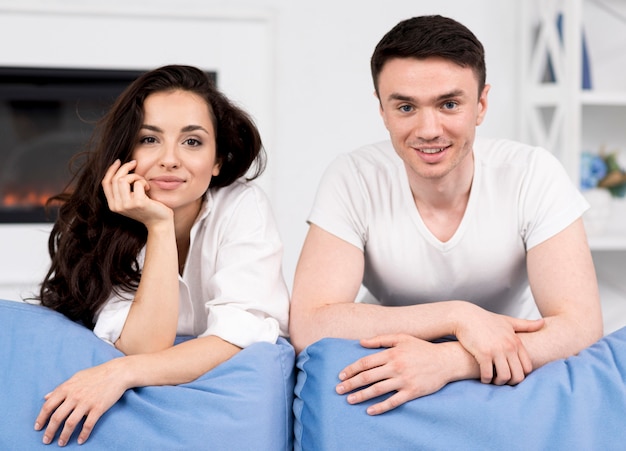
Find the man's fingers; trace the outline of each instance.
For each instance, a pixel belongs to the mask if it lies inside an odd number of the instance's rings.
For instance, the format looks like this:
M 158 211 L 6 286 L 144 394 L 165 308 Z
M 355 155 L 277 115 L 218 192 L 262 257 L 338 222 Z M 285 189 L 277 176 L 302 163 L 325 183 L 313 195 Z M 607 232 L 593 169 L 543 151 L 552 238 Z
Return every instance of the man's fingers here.
M 535 332 L 543 328 L 545 324 L 545 320 L 543 319 L 530 320 L 514 318 L 510 318 L 513 327 L 515 332 Z
M 361 346 L 368 348 L 388 348 L 393 347 L 403 340 L 404 335 L 400 334 L 391 334 L 387 335 L 381 335 L 366 339 L 362 339 L 360 342 Z
M 511 379 L 512 375 L 512 371 L 509 360 L 507 360 L 506 356 L 504 356 L 496 360 L 493 365 L 494 371 L 493 380 L 490 382 L 495 385 L 503 385 L 507 383 Z
M 379 379 L 377 382 L 363 385 L 365 388 L 359 390 L 349 394 L 346 399 L 349 404 L 357 404 L 392 392 L 398 388 L 391 379 Z
M 494 375 L 498 373 L 497 372 L 496 365 L 490 360 L 486 360 L 482 362 L 479 362 L 480 372 L 480 378 L 482 383 L 487 384 L 491 383 L 494 379 Z
M 360 359 L 343 369 L 339 374 L 339 378 L 341 381 L 345 381 L 363 372 L 383 365 L 386 361 L 383 356 L 379 355 L 382 353 L 376 353 L 364 357 Z
M 367 413 L 370 415 L 379 415 L 394 409 L 403 404 L 413 399 L 402 392 L 398 392 L 381 402 L 373 405 L 367 408 Z

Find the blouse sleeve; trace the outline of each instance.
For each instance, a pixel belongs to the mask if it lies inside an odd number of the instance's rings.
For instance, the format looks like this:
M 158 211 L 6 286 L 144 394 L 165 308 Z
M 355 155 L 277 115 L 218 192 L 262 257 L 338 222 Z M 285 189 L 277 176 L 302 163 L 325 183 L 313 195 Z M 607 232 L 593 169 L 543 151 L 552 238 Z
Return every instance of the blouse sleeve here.
M 94 334 L 105 341 L 113 345 L 120 337 L 132 304 L 135 295 L 134 291 L 130 292 L 122 291 L 116 289 L 111 294 L 96 315 L 94 319 L 95 325 L 94 330 Z M 143 267 L 145 256 L 145 247 L 138 255 L 137 259 L 140 267 Z
M 134 294 L 119 294 L 114 292 L 109 298 L 97 314 L 95 320 L 94 334 L 103 340 L 113 345 L 119 339 L 131 306 Z
M 205 242 L 203 251 L 214 259 L 215 268 L 208 276 L 210 298 L 205 303 L 207 318 L 207 328 L 200 336 L 215 335 L 242 348 L 259 341 L 275 342 L 279 336 L 286 336 L 289 310 L 289 295 L 282 273 L 282 260 L 283 248 L 269 203 L 263 192 L 252 184 L 235 199 L 222 199 L 211 213 L 219 220 L 213 233 L 207 233 L 208 241 L 217 247 L 216 251 L 208 248 Z

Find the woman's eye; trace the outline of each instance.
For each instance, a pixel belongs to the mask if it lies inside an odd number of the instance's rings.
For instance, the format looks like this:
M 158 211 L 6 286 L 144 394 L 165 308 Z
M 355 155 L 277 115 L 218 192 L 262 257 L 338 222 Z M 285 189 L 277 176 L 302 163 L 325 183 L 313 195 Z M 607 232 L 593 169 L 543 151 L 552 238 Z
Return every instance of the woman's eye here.
M 201 145 L 201 142 L 198 140 L 194 138 L 189 138 L 185 140 L 185 144 L 189 145 L 190 146 L 197 146 Z
M 141 138 L 140 138 L 139 142 L 142 144 L 152 144 L 156 142 L 156 140 L 154 137 L 150 136 L 146 136 Z

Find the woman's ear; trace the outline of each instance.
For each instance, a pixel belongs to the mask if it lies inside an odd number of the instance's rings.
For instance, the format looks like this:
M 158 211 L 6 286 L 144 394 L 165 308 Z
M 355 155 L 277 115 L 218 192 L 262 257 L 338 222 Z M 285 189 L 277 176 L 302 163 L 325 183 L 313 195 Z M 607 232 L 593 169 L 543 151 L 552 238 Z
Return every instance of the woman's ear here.
M 221 168 L 221 161 L 216 161 L 213 167 L 212 172 L 212 176 L 214 177 L 219 175 Z

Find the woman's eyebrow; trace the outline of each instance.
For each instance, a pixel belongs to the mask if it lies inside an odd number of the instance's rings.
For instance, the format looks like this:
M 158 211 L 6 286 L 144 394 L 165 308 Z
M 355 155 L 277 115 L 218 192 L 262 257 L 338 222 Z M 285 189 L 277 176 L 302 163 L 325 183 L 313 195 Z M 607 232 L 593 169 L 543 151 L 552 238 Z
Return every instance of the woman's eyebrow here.
M 162 132 L 162 128 L 161 130 L 159 127 L 147 124 L 144 124 L 139 128 L 144 129 L 145 129 L 156 132 Z
M 207 129 L 199 125 L 189 125 L 184 127 L 180 130 L 183 132 L 188 132 L 200 130 L 205 132 L 206 134 L 210 134 Z
M 187 125 L 181 129 L 181 132 L 189 132 L 201 130 L 208 134 L 210 134 L 207 129 L 199 125 Z M 140 128 L 155 132 L 162 133 L 163 131 L 160 127 L 148 124 L 143 124 Z

